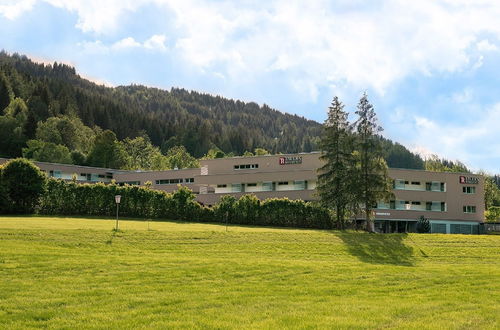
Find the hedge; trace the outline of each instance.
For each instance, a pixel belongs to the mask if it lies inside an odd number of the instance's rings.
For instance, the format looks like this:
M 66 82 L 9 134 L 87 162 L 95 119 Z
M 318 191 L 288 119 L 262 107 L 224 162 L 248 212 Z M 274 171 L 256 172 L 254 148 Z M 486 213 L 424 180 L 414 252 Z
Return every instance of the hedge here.
M 102 183 L 90 184 L 83 184 L 48 178 L 46 193 L 42 196 L 38 210 L 38 214 L 51 215 L 113 216 L 116 208 L 114 196 L 121 195 L 120 216 L 146 218 L 160 218 L 176 220 L 207 222 L 225 222 L 234 224 L 328 229 L 333 227 L 328 211 L 317 204 L 300 200 L 290 200 L 286 198 L 274 198 L 261 201 L 254 195 L 244 195 L 238 200 L 229 195 L 222 196 L 220 202 L 212 208 L 205 207 L 196 202 L 194 193 L 186 187 L 180 186 L 178 190 L 172 193 L 167 193 L 145 187 L 135 186 L 120 186 L 113 184 L 106 185 Z
M 52 178 L 44 178 L 44 189 L 34 208 L 29 211 L 44 215 L 114 216 L 116 211 L 115 195 L 122 195 L 119 212 L 121 217 L 149 218 L 204 222 L 225 222 L 233 224 L 328 229 L 333 227 L 329 212 L 318 204 L 299 200 L 280 199 L 274 198 L 261 201 L 254 195 L 243 195 L 239 200 L 229 195 L 222 196 L 218 204 L 211 208 L 203 206 L 196 201 L 194 193 L 187 187 L 179 186 L 177 191 L 169 193 L 152 189 L 148 187 L 97 183 L 93 184 L 83 183 Z M 1 169 L 0 179 L 4 182 L 14 175 Z M 0 191 L 0 212 L 6 200 L 4 191 Z M 9 200 L 10 205 L 16 202 Z

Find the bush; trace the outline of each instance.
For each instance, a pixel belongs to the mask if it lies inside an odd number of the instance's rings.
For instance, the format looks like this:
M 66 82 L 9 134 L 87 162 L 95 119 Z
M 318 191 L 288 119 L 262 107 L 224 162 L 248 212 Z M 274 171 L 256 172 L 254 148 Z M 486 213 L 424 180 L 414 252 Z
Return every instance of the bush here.
M 421 216 L 418 221 L 416 227 L 418 233 L 429 233 L 431 229 L 428 219 L 423 216 Z
M 260 200 L 256 196 L 252 194 L 244 195 L 234 204 L 235 209 L 234 212 L 234 218 L 237 219 L 238 223 L 242 224 L 246 224 L 253 225 L 259 224 L 260 214 Z
M 1 172 L 1 184 L 3 188 L 4 201 L 8 202 L 6 211 L 10 213 L 27 214 L 33 213 L 41 197 L 45 190 L 46 177 L 42 171 L 31 162 L 25 159 L 20 158 L 11 160 L 4 165 Z
M 214 215 L 215 221 L 227 223 L 233 223 L 235 216 L 235 204 L 237 200 L 234 196 L 230 195 L 225 195 L 220 198 L 218 203 L 214 207 Z
M 500 219 L 500 207 L 498 206 L 490 206 L 486 212 L 485 210 L 485 218 L 486 222 L 498 222 Z

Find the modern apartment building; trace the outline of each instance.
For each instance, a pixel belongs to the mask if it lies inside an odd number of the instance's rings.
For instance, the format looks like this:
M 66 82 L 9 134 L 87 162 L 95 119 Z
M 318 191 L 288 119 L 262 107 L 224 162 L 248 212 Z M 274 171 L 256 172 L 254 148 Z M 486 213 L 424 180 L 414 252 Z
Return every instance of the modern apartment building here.
M 176 190 L 179 184 L 187 186 L 194 191 L 199 202 L 205 205 L 215 205 L 223 195 L 230 194 L 237 198 L 245 194 L 254 194 L 260 199 L 280 197 L 310 201 L 316 200 L 317 169 L 321 166 L 320 153 L 303 153 L 305 154 L 273 155 L 202 160 L 201 168 L 163 171 L 127 171 L 35 162 L 36 164 L 50 176 L 66 179 L 71 179 L 75 173 L 78 181 L 85 182 L 109 182 L 113 179 L 120 184 L 144 185 L 149 181 L 152 188 L 169 192 Z M 465 173 L 449 173 L 402 169 L 389 169 L 389 175 L 394 181 L 394 198 L 386 202 L 380 201 L 374 211 L 375 226 L 379 232 L 397 232 L 414 231 L 418 220 L 422 216 L 428 218 L 431 224 L 431 231 L 435 233 L 477 233 L 484 218 L 484 183 L 481 176 Z M 6 160 L 0 159 L 0 164 Z M 363 221 L 361 216 L 358 221 Z

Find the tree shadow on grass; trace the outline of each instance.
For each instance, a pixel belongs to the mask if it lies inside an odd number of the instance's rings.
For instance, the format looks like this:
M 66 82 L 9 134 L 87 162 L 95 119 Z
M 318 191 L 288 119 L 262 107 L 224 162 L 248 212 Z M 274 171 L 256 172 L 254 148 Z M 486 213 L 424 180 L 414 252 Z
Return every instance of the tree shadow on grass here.
M 413 247 L 406 245 L 404 241 L 408 234 L 378 234 L 341 232 L 336 234 L 345 244 L 349 253 L 363 262 L 375 264 L 388 264 L 404 266 L 414 266 L 415 262 L 414 251 Z

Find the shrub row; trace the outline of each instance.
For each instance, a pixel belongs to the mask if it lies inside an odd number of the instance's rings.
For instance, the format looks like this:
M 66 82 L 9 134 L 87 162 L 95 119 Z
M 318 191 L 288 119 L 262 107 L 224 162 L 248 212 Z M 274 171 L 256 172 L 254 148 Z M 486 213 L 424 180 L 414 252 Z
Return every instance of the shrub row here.
M 102 183 L 90 184 L 82 184 L 49 178 L 47 182 L 46 190 L 40 201 L 38 213 L 46 215 L 73 215 L 96 216 L 113 216 L 116 210 L 115 195 L 122 195 L 119 212 L 121 216 L 147 218 L 163 218 L 179 220 L 186 220 L 193 219 L 200 220 L 211 220 L 210 216 L 206 219 L 206 214 L 211 213 L 194 200 L 194 195 L 187 187 L 180 187 L 175 193 L 168 193 L 137 186 L 120 186 L 113 184 L 106 185 Z
M 223 196 L 218 204 L 211 208 L 202 206 L 196 201 L 193 192 L 186 187 L 179 186 L 177 191 L 169 193 L 138 186 L 119 186 L 115 184 L 84 184 L 45 177 L 35 165 L 25 159 L 15 159 L 0 168 L 0 213 L 35 213 L 47 215 L 114 216 L 116 211 L 115 195 L 122 195 L 119 212 L 121 217 L 158 218 L 176 220 L 207 222 L 224 222 L 234 224 L 293 227 L 327 229 L 332 227 L 331 218 L 327 210 L 317 204 L 300 200 L 278 199 L 274 198 L 261 201 L 254 195 L 244 195 L 238 200 L 229 195 Z

